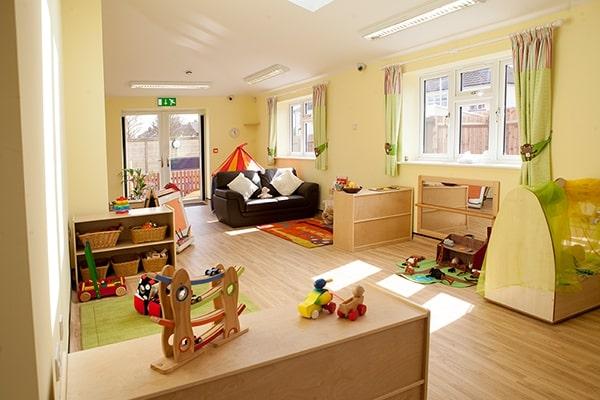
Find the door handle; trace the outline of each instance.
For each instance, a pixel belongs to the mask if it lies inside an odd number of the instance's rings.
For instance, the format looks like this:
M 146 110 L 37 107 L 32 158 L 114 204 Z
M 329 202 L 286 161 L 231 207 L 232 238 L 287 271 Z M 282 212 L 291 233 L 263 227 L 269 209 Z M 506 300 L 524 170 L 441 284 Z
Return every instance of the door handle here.
M 163 158 L 161 155 L 160 162 L 161 168 L 165 167 L 164 166 L 164 163 Z

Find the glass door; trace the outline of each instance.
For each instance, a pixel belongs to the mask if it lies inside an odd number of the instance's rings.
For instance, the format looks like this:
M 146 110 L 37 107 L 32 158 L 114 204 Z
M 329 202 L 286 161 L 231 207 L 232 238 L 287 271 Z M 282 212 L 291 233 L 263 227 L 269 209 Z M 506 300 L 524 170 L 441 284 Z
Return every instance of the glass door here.
M 176 112 L 167 111 L 151 113 L 127 113 L 123 117 L 124 157 L 124 169 L 138 170 L 145 175 L 144 182 L 148 188 L 153 188 L 158 191 L 169 183 L 175 184 L 181 191 L 185 202 L 195 202 L 204 199 L 203 168 L 203 116 L 198 112 Z M 141 195 L 132 182 L 127 182 L 124 186 L 125 192 L 129 198 L 137 198 Z
M 168 143 L 169 145 L 167 163 L 170 168 L 170 181 L 179 187 L 182 192 L 184 201 L 197 201 L 202 199 L 202 172 L 200 167 L 200 163 L 202 151 L 201 130 L 201 117 L 199 113 L 169 113 L 168 118 L 169 127 L 168 128 Z
M 137 175 L 138 169 L 141 174 L 145 174 L 144 182 L 148 188 L 157 188 L 161 187 L 161 175 L 163 175 L 163 163 L 161 161 L 161 149 L 159 116 L 158 112 L 149 114 L 128 114 L 123 117 L 124 143 L 124 169 L 129 171 L 128 176 Z M 136 185 L 130 178 L 125 184 L 125 193 L 130 198 L 141 198 L 143 195 L 140 184 Z

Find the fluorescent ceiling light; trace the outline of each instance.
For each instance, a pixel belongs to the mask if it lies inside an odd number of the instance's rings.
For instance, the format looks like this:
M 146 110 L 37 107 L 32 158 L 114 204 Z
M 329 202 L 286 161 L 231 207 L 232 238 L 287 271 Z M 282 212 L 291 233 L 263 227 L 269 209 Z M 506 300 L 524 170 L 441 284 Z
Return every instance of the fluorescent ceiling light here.
M 276 64 L 255 73 L 244 78 L 245 81 L 250 85 L 252 85 L 277 76 L 289 71 L 289 68 L 280 64 Z
M 407 18 L 404 18 L 398 22 L 391 23 L 365 34 L 363 37 L 370 40 L 382 38 L 396 33 L 408 28 L 427 22 L 463 9 L 477 4 L 485 2 L 485 0 L 456 0 L 428 10 Z
M 165 82 L 143 81 L 131 81 L 130 84 L 130 88 L 135 89 L 193 89 L 206 89 L 210 88 L 211 84 L 210 82 Z
M 328 4 L 332 2 L 334 0 L 288 0 L 288 1 L 309 11 L 314 12 Z

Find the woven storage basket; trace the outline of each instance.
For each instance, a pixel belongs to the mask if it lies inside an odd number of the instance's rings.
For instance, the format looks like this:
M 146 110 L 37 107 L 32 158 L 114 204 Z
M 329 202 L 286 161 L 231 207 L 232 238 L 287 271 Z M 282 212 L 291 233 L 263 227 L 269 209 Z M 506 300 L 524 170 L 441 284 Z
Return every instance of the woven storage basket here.
M 136 244 L 139 243 L 149 242 L 156 241 L 163 241 L 166 235 L 167 225 L 154 228 L 149 228 L 135 227 L 131 228 L 131 236 L 132 242 Z
M 140 257 L 136 255 L 130 254 L 126 254 L 124 255 L 119 255 L 113 256 L 111 260 L 112 266 L 116 275 L 120 277 L 131 276 L 137 274 L 139 265 Z
M 124 228 L 120 227 L 116 229 L 106 231 L 85 233 L 86 234 L 77 234 L 78 238 L 84 247 L 86 242 L 89 242 L 92 249 L 99 249 L 113 247 L 115 246 L 117 242 L 121 232 Z
M 144 257 L 142 258 L 142 262 L 143 268 L 145 272 L 160 272 L 165 265 L 166 265 L 168 260 L 168 256 L 163 257 L 156 257 L 152 258 Z
M 109 265 L 109 259 L 95 259 L 96 265 L 97 277 L 98 281 L 104 280 L 106 278 L 107 272 Z M 87 264 L 84 260 L 79 265 L 80 272 L 82 281 L 86 281 L 91 280 L 91 278 Z

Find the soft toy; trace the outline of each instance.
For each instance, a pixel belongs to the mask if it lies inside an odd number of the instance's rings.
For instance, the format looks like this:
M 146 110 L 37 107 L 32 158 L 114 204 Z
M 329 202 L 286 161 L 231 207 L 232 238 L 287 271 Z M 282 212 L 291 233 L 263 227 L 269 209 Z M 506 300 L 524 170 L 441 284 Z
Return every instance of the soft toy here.
M 134 297 L 134 307 L 139 314 L 161 317 L 162 313 L 158 295 L 158 281 L 149 277 L 145 274 L 142 274 L 138 283 L 138 287 Z
M 327 204 L 322 213 L 322 218 L 325 224 L 328 225 L 332 225 L 333 223 L 333 215 L 334 213 L 333 206 L 329 204 Z
M 258 196 L 258 198 L 263 199 L 265 199 L 273 197 L 271 194 L 269 194 L 270 189 L 266 187 L 262 187 L 261 192 Z

